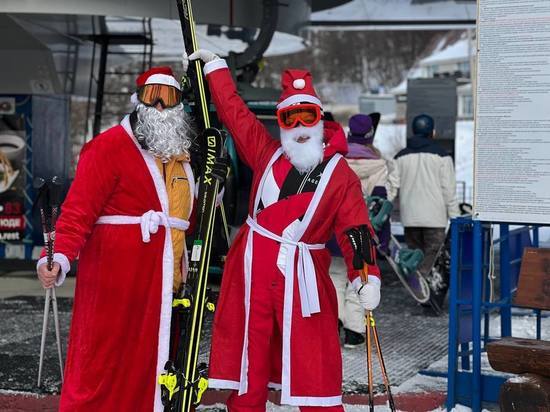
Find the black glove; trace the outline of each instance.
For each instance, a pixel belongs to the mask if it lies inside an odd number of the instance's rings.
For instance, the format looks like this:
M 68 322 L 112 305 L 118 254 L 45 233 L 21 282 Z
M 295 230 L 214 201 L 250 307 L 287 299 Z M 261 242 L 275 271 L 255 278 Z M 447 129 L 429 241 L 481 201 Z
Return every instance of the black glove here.
M 345 232 L 351 244 L 354 255 L 352 261 L 354 269 L 359 270 L 363 269 L 364 263 L 371 265 L 376 265 L 376 248 L 374 239 L 369 227 L 366 225 L 362 225 L 356 228 L 352 228 Z
M 203 152 L 203 148 L 199 140 L 201 136 L 195 136 L 191 143 L 189 150 L 191 161 L 191 165 L 195 176 L 199 176 L 202 172 L 202 168 L 204 163 L 203 160 L 204 157 Z
M 212 175 L 218 180 L 219 184 L 219 191 L 221 191 L 225 183 L 226 179 L 228 175 L 230 163 L 229 158 L 226 156 L 216 158 L 215 162 L 212 168 Z
M 206 150 L 205 144 L 206 140 L 203 133 L 195 138 L 192 142 L 189 151 L 191 158 L 191 165 L 195 176 L 201 176 L 203 173 L 207 158 L 205 154 Z M 220 192 L 224 186 L 229 171 L 230 161 L 224 148 L 223 151 L 222 156 L 216 158 L 211 171 L 213 176 L 219 183 L 219 187 L 218 191 Z M 225 135 L 224 131 L 220 132 Z

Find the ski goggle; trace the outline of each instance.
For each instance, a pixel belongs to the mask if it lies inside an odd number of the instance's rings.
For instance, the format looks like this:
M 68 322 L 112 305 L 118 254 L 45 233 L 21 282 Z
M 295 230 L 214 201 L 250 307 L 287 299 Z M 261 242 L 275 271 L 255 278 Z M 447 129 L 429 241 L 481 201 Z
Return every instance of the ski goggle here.
M 139 88 L 137 92 L 138 100 L 145 105 L 153 107 L 160 103 L 163 108 L 171 108 L 176 106 L 182 102 L 182 94 L 180 90 L 172 86 L 161 84 L 149 84 Z
M 298 104 L 277 110 L 277 117 L 279 126 L 284 129 L 291 129 L 295 127 L 299 124 L 309 127 L 314 126 L 320 121 L 322 117 L 320 107 L 314 104 Z

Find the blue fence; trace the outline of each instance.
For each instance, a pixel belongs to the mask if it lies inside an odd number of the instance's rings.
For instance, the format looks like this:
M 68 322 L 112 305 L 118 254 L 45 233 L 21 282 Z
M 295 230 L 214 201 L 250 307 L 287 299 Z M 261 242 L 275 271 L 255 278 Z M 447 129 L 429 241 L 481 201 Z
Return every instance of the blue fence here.
M 482 373 L 482 354 L 485 350 L 485 346 L 491 339 L 512 335 L 512 296 L 517 286 L 522 255 L 524 247 L 533 246 L 538 247 L 538 227 L 521 227 L 511 230 L 510 225 L 489 223 L 462 217 L 454 219 L 451 224 L 451 272 L 449 294 L 448 390 L 447 409 L 451 410 L 458 403 L 471 407 L 474 412 L 481 411 L 482 402 L 497 402 L 501 385 L 506 378 L 495 373 L 487 374 Z M 491 314 L 500 314 L 500 334 L 494 337 L 489 335 Z M 540 339 L 541 315 L 539 310 L 537 314 L 537 335 Z M 495 238 L 493 231 L 498 228 L 500 232 L 499 237 Z M 495 250 L 499 250 L 498 261 L 494 260 Z

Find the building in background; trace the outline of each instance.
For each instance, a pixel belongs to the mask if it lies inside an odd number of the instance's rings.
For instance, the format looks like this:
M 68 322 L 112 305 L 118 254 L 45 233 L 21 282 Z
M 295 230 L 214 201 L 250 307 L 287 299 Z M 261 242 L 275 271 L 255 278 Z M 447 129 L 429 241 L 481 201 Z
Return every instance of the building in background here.
M 405 79 L 396 87 L 391 90 L 396 102 L 396 121 L 405 121 L 407 97 L 407 84 L 409 79 L 436 78 L 456 78 L 457 90 L 457 118 L 463 120 L 472 120 L 474 115 L 472 86 L 471 82 L 473 58 L 475 51 L 475 45 L 472 31 L 467 30 L 459 32 L 451 31 L 441 38 L 438 43 L 429 50 L 425 52 L 426 56 L 422 58 L 409 70 Z

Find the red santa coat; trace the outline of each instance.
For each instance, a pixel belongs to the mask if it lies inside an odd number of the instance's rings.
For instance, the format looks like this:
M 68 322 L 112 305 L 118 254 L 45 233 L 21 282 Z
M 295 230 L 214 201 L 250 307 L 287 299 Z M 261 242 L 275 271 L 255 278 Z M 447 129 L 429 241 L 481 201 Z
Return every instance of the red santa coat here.
M 55 257 L 66 273 L 69 268 L 69 262 L 80 256 L 64 381 L 59 411 L 163 411 L 157 378 L 168 358 L 171 312 L 173 272 L 173 258 L 171 236 L 167 226 L 185 229 L 187 221 L 167 217 L 168 199 L 163 179 L 152 156 L 137 145 L 127 116 L 121 124 L 104 132 L 83 147 L 74 180 L 63 206 L 56 228 Z M 189 164 L 184 164 L 190 185 L 193 194 L 193 176 Z
M 215 318 L 210 359 L 209 387 L 239 390 L 239 395 L 247 392 L 249 370 L 255 367 L 248 360 L 248 332 L 251 319 L 251 297 L 257 277 L 271 276 L 271 271 L 280 271 L 284 276 L 284 300 L 281 313 L 276 314 L 282 329 L 282 337 L 275 336 L 271 346 L 272 366 L 271 383 L 282 388 L 282 403 L 303 406 L 328 406 L 341 404 L 341 355 L 337 327 L 337 305 L 335 291 L 328 274 L 330 254 L 324 245 L 335 232 L 348 264 L 350 281 L 359 282 L 358 274 L 351 266 L 351 248 L 344 233 L 349 228 L 369 223 L 367 210 L 362 194 L 359 180 L 338 152 L 348 151 L 343 129 L 334 123 L 325 122 L 325 159 L 330 159 L 314 193 L 301 193 L 273 203 L 257 214 L 260 197 L 277 198 L 277 192 L 291 167 L 287 158 L 283 155 L 279 142 L 271 138 L 266 129 L 239 97 L 230 74 L 223 61 L 215 61 L 205 67 L 210 91 L 220 119 L 229 130 L 235 141 L 239 155 L 252 169 L 253 175 L 248 224 L 243 225 L 228 254 Z

